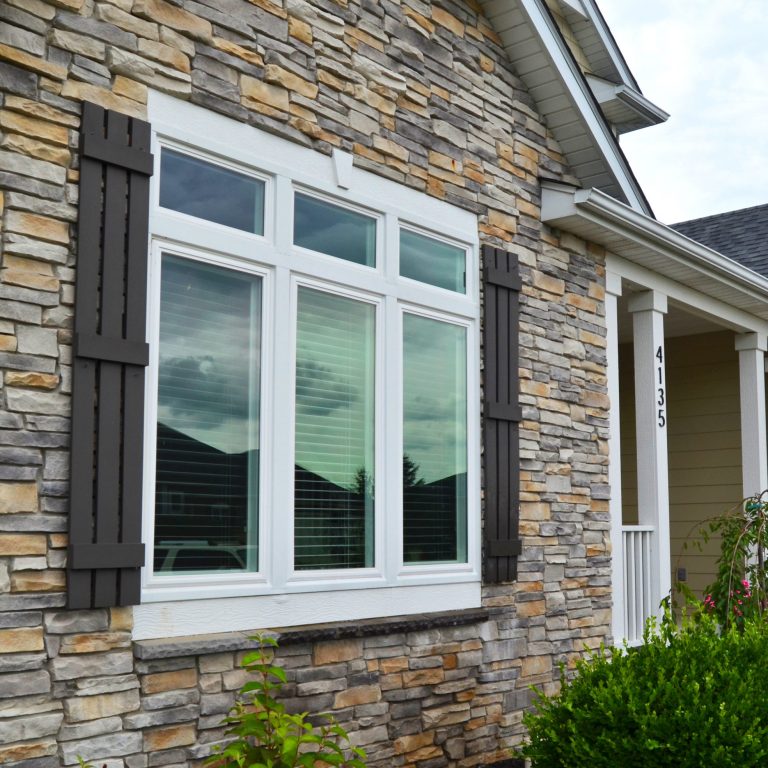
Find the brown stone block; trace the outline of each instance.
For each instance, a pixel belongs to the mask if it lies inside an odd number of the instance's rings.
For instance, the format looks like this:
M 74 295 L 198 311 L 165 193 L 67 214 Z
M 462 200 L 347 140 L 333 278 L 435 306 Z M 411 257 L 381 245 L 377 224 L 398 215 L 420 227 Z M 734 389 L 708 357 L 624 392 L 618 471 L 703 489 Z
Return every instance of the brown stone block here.
M 315 665 L 321 665 L 341 662 L 359 658 L 362 656 L 362 641 L 358 639 L 347 639 L 345 640 L 337 640 L 318 642 L 315 646 L 313 652 L 313 661 Z
M 355 84 L 354 89 L 354 95 L 356 99 L 378 111 L 386 115 L 394 115 L 396 111 L 396 102 L 394 98 L 383 96 L 372 89 L 359 84 Z
M 149 731 L 144 734 L 144 750 L 147 752 L 154 752 L 194 744 L 197 739 L 196 727 L 192 724 L 185 724 Z
M 448 29 L 459 37 L 463 37 L 465 30 L 464 24 L 454 16 L 448 12 L 436 6 L 432 6 L 432 20 L 436 23 Z
M 56 753 L 57 747 L 55 741 L 49 740 L 2 745 L 0 745 L 0 764 L 14 762 L 52 755 Z
M 71 654 L 101 652 L 112 650 L 118 648 L 125 648 L 130 646 L 130 634 L 123 632 L 99 632 L 92 633 L 68 635 L 62 638 L 60 649 L 61 654 Z
M 428 194 L 438 198 L 444 198 L 446 193 L 445 190 L 444 182 L 431 175 L 427 180 L 427 186 L 426 190 Z
M 532 656 L 525 657 L 522 662 L 521 676 L 526 677 L 548 673 L 552 671 L 552 660 L 550 656 L 544 655 Z
M 267 105 L 283 112 L 287 112 L 289 108 L 289 99 L 288 92 L 285 88 L 269 84 L 244 74 L 241 78 L 241 91 L 244 97 Z
M 5 269 L 2 273 L 2 282 L 9 284 L 16 285 L 42 291 L 57 292 L 60 287 L 60 282 L 57 278 L 36 274 L 29 272 L 21 272 Z M 42 158 L 47 159 L 51 160 L 51 158 Z
M 424 16 L 408 6 L 403 6 L 402 10 L 406 18 L 410 19 L 427 34 L 425 35 L 430 36 L 434 33 L 435 26 L 431 21 Z
M 37 484 L 34 482 L 10 482 L 4 481 L 0 486 L 0 514 L 11 514 L 27 512 L 38 512 L 38 497 Z
M 93 102 L 107 109 L 112 109 L 142 119 L 146 119 L 146 108 L 143 104 L 116 94 L 106 89 L 79 81 L 69 80 L 64 83 L 61 93 L 62 97 Z
M 533 275 L 533 285 L 543 291 L 560 296 L 563 296 L 565 292 L 565 284 L 563 280 L 540 272 L 535 272 Z
M 331 88 L 340 92 L 351 92 L 352 88 L 351 84 L 340 79 L 323 69 L 317 69 L 317 78 L 319 82 Z
M 51 548 L 61 549 L 62 548 L 66 548 L 68 545 L 68 535 L 64 533 L 54 533 L 49 536 Z
M 258 53 L 243 47 L 224 38 L 218 37 L 214 37 L 213 44 L 217 49 L 241 59 L 256 66 L 263 66 L 264 62 L 263 57 Z
M 47 550 L 46 538 L 45 535 L 31 534 L 0 534 L 0 556 L 45 555 Z
M 374 148 L 378 150 L 384 154 L 392 156 L 404 162 L 407 162 L 409 154 L 407 150 L 396 142 L 374 134 L 373 139 Z
M 380 659 L 379 666 L 383 674 L 386 674 L 400 672 L 408 669 L 408 657 L 393 657 L 391 658 Z
M 403 736 L 394 740 L 394 749 L 397 754 L 409 753 L 416 750 L 433 744 L 435 735 L 434 731 L 427 731 L 410 735 Z
M 379 685 L 382 691 L 395 690 L 399 689 L 403 687 L 403 677 L 402 673 L 394 673 L 392 674 L 382 675 L 379 680 Z
M 146 85 L 137 82 L 122 75 L 118 75 L 114 78 L 113 85 L 113 93 L 118 96 L 122 96 L 139 103 L 146 104 L 147 100 L 148 89 Z
M 197 670 L 193 668 L 144 675 L 141 681 L 141 688 L 143 693 L 148 694 L 158 693 L 183 688 L 191 688 L 197 686 Z
M 0 630 L 0 651 L 4 653 L 29 652 L 44 650 L 43 633 L 42 627 L 37 628 L 21 628 L 4 630 Z
M 535 600 L 533 601 L 517 602 L 517 615 L 520 617 L 528 617 L 544 615 L 546 608 L 545 600 Z
M 385 47 L 383 41 L 367 33 L 363 30 L 354 26 L 347 26 L 345 29 L 345 41 L 349 46 L 355 50 L 359 49 L 359 44 L 363 43 L 379 51 L 384 51 Z
M 54 389 L 59 385 L 60 378 L 57 374 L 47 374 L 35 372 L 9 372 L 5 376 L 7 386 L 20 386 L 41 389 L 50 391 Z
M 488 213 L 488 221 L 491 226 L 503 230 L 508 233 L 514 233 L 517 229 L 517 217 L 495 209 L 490 209 Z
M 288 15 L 282 7 L 268 0 L 247 0 L 252 4 L 283 20 L 287 18 Z M 346 8 L 346 2 L 339 4 Z
M 12 352 L 16 351 L 17 347 L 17 340 L 15 336 L 11 335 L 4 334 L 0 334 L 0 351 L 8 351 Z
M 46 75 L 57 80 L 64 80 L 67 75 L 66 67 L 58 66 L 38 57 L 4 44 L 0 44 L 0 60 L 6 60 L 23 68 Z
M 69 225 L 65 222 L 39 215 L 20 211 L 8 211 L 6 215 L 6 230 L 34 238 L 61 244 L 69 244 Z
M 603 348 L 606 346 L 606 337 L 583 330 L 579 330 L 579 339 L 584 342 L 598 347 Z
M 450 725 L 467 722 L 470 718 L 470 709 L 469 705 L 465 703 L 461 703 L 433 709 L 425 710 L 422 715 L 425 728 L 444 727 Z
M 264 74 L 264 79 L 269 83 L 286 88 L 288 91 L 298 93 L 306 98 L 313 99 L 317 96 L 318 90 L 318 86 L 279 66 L 272 64 L 268 64 L 265 69 Z
M 435 668 L 407 671 L 403 673 L 403 687 L 407 688 L 417 686 L 438 684 L 444 681 L 445 677 L 444 670 L 441 668 Z
M 191 70 L 189 58 L 182 52 L 172 47 L 153 40 L 139 39 L 139 52 L 141 55 L 159 62 L 179 71 L 189 74 Z
M 0 127 L 7 131 L 17 133 L 44 141 L 67 146 L 69 130 L 66 126 L 50 122 L 46 120 L 21 114 L 17 112 L 6 110 L 0 111 Z
M 288 31 L 290 36 L 308 45 L 312 45 L 313 41 L 312 29 L 309 24 L 295 17 L 289 15 L 288 20 Z
M 55 592 L 64 590 L 66 585 L 66 578 L 65 571 L 61 570 L 50 570 L 38 571 L 28 570 L 26 571 L 16 571 L 11 574 L 11 586 L 12 592 Z
M 340 709 L 351 706 L 355 706 L 374 703 L 380 701 L 381 697 L 381 691 L 379 687 L 375 685 L 359 686 L 347 689 L 336 694 L 333 707 L 335 709 Z
M 127 606 L 125 607 L 114 607 L 110 609 L 110 621 L 109 626 L 112 631 L 131 631 L 133 627 L 133 611 L 132 607 Z
M 442 656 L 443 668 L 446 670 L 452 670 L 457 668 L 458 664 L 458 659 L 456 653 L 449 653 Z
M 212 26 L 210 22 L 190 12 L 162 0 L 135 0 L 133 5 L 132 12 L 155 23 L 168 26 L 179 32 L 187 34 L 192 37 L 208 43 L 212 42 Z
M 67 720 L 71 722 L 79 722 L 100 719 L 138 710 L 140 706 L 140 698 L 137 689 L 128 690 L 92 696 L 84 696 L 71 698 L 64 701 L 64 708 Z

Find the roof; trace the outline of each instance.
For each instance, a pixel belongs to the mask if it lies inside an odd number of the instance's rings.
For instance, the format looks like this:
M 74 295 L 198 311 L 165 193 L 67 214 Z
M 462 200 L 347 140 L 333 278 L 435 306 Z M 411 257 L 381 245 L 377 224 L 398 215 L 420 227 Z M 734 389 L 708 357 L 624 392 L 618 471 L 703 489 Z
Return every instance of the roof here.
M 764 276 L 768 276 L 768 204 L 752 207 L 691 220 L 672 225 L 674 229 Z

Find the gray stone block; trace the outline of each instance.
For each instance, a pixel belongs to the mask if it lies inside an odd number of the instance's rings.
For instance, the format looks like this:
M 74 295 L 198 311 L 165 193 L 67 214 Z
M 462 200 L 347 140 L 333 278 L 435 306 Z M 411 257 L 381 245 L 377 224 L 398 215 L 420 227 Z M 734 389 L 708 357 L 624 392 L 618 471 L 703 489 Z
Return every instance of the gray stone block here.
M 65 742 L 60 745 L 62 761 L 65 765 L 72 765 L 78 763 L 78 756 L 82 756 L 86 760 L 90 761 L 113 757 L 118 757 L 135 753 L 141 752 L 143 745 L 142 735 L 137 732 L 118 732 L 118 733 L 95 737 L 84 740 Z
M 0 673 L 11 672 L 19 672 L 41 670 L 45 664 L 46 658 L 46 654 L 42 653 L 38 654 L 15 653 L 11 654 L 0 655 Z
M 14 673 L 0 675 L 0 698 L 11 698 L 49 692 L 51 687 L 51 680 L 49 672 L 42 670 L 32 672 Z
M 29 98 L 35 98 L 37 90 L 38 76 L 34 73 L 14 66 L 5 62 L 0 62 L 0 81 L 7 92 Z
M 51 673 L 54 680 L 60 681 L 86 678 L 107 672 L 116 675 L 121 675 L 132 671 L 133 665 L 133 658 L 131 652 L 117 652 L 113 653 L 91 654 L 79 656 L 59 656 L 51 661 Z
M 34 627 L 42 625 L 42 613 L 37 611 L 26 611 L 22 612 L 12 612 L 0 613 L 0 628 Z
M 173 724 L 195 720 L 199 713 L 200 708 L 196 705 L 189 705 L 168 709 L 157 710 L 149 712 L 141 712 L 124 716 L 123 720 L 125 728 L 130 729 L 143 729 L 156 726 Z
M 66 724 L 61 726 L 58 737 L 60 741 L 67 741 L 90 738 L 110 733 L 114 733 L 122 730 L 122 721 L 120 717 L 110 717 L 74 724 Z
M 47 714 L 27 716 L 10 720 L 0 719 L 0 743 L 10 743 L 16 741 L 36 739 L 54 734 L 58 731 L 63 719 L 63 714 L 59 712 Z

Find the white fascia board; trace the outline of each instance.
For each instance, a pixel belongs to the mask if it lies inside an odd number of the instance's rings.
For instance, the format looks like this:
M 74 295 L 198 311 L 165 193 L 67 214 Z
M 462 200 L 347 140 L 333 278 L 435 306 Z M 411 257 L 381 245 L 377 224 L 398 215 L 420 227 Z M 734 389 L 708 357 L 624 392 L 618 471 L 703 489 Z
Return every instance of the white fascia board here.
M 578 223 L 588 223 L 602 230 L 613 239 L 623 240 L 634 251 L 638 245 L 645 248 L 650 256 L 664 254 L 672 261 L 683 264 L 711 281 L 713 295 L 718 286 L 724 286 L 737 291 L 752 303 L 756 301 L 765 306 L 765 311 L 758 316 L 734 306 L 727 314 L 742 328 L 762 327 L 768 316 L 768 279 L 719 253 L 689 238 L 666 225 L 629 207 L 625 204 L 596 189 L 575 189 L 567 185 L 545 182 L 542 186 L 542 221 L 567 231 L 578 229 Z M 610 249 L 624 261 L 624 254 L 614 245 Z M 641 261 L 635 260 L 636 264 L 644 268 Z
M 543 0 L 520 0 L 520 5 L 544 45 L 546 51 L 567 91 L 585 122 L 599 152 L 604 159 L 621 190 L 632 208 L 650 214 L 649 209 L 625 159 L 619 151 L 608 124 L 600 111 L 599 106 L 567 45 L 550 14 L 543 5 Z
M 621 105 L 627 113 L 626 123 L 634 122 L 635 126 L 628 130 L 633 130 L 638 127 L 650 126 L 662 123 L 669 119 L 669 114 L 650 101 L 641 93 L 625 83 L 616 84 L 592 75 L 586 75 L 587 80 L 597 101 L 603 106 L 612 105 Z

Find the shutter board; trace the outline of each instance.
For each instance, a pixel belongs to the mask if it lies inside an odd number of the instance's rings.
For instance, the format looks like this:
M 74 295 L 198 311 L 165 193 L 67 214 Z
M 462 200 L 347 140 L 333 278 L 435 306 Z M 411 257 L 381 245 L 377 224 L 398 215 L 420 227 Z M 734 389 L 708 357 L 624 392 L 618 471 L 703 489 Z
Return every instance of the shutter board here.
M 517 255 L 489 246 L 483 246 L 484 278 L 484 456 L 485 502 L 483 549 L 484 577 L 486 583 L 501 583 L 513 580 L 517 577 L 517 558 L 520 553 L 519 520 L 520 473 L 519 466 L 519 423 L 521 416 L 519 401 L 519 301 L 520 279 Z
M 68 605 L 72 609 L 137 604 L 140 592 L 140 568 L 145 558 L 141 541 L 144 372 L 147 363 L 146 332 L 146 292 L 148 245 L 149 183 L 153 160 L 150 151 L 150 128 L 148 123 L 84 102 L 81 129 L 80 195 L 76 278 L 71 469 L 72 480 L 68 564 Z

